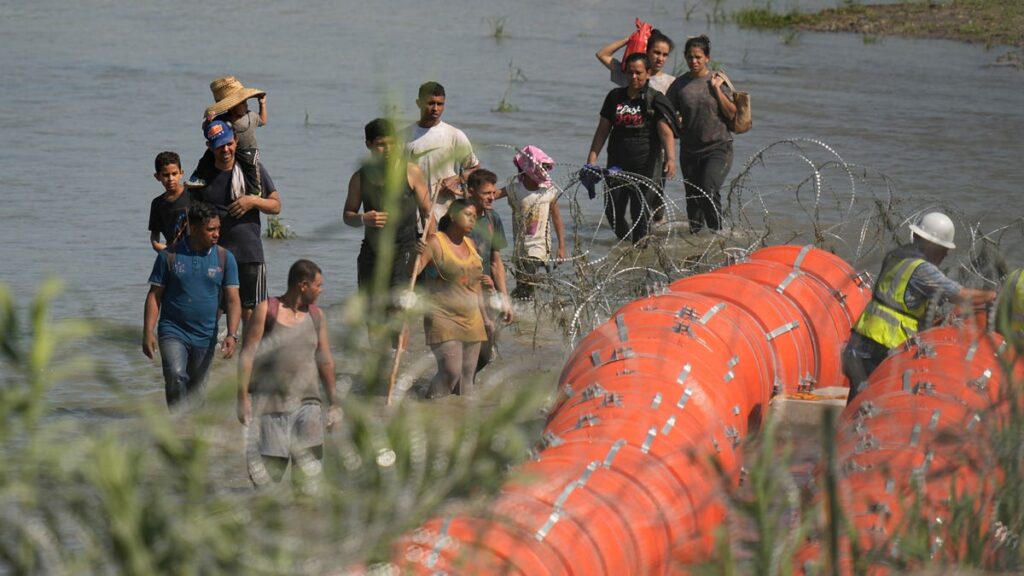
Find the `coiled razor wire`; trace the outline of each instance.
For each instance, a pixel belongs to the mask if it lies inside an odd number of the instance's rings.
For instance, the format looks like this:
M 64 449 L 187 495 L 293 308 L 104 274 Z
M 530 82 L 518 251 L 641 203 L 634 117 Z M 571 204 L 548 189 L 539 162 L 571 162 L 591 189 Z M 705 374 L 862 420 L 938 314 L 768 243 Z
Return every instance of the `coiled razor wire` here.
M 928 211 L 939 210 L 953 217 L 969 255 L 956 264 L 961 283 L 994 287 L 1008 269 L 999 246 L 1020 240 L 1024 226 L 1021 220 L 984 234 L 979 223 L 971 224 L 956 207 L 935 203 L 935 199 L 896 192 L 896 184 L 885 174 L 848 162 L 829 144 L 813 138 L 791 138 L 768 144 L 751 156 L 722 190 L 723 204 L 719 217 L 724 230 L 691 233 L 686 217 L 684 184 L 691 184 L 691 191 L 710 199 L 709 193 L 679 177 L 662 185 L 638 174 L 617 173 L 616 180 L 643 190 L 644 214 L 652 213 L 646 198 L 662 199 L 663 221 L 650 226 L 649 236 L 635 245 L 629 240 L 638 222 L 631 222 L 627 236 L 618 240 L 603 212 L 610 189 L 606 180 L 603 193 L 590 200 L 578 177 L 581 165 L 559 162 L 549 176 L 561 192 L 560 204 L 570 212 L 565 224 L 567 254 L 565 259 L 551 259 L 548 273 L 541 269 L 528 275 L 536 290 L 526 304 L 534 307 L 537 318 L 552 319 L 573 343 L 609 317 L 617 308 L 634 299 L 662 291 L 671 281 L 741 260 L 759 247 L 785 243 L 805 243 L 834 252 L 855 266 L 875 273 L 883 255 L 898 242 L 907 243 L 906 226 Z M 526 272 L 516 267 L 517 257 L 505 258 L 512 277 L 525 278 Z M 495 146 L 523 152 L 510 144 Z

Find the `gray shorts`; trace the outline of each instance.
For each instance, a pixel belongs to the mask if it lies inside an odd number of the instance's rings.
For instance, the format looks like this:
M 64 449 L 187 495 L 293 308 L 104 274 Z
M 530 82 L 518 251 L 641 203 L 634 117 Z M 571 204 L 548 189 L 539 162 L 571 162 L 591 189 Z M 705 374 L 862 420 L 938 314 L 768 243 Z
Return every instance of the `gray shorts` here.
M 323 445 L 324 436 L 321 405 L 316 403 L 306 403 L 293 412 L 266 413 L 259 416 L 258 425 L 258 452 L 264 456 L 289 458 L 304 450 Z

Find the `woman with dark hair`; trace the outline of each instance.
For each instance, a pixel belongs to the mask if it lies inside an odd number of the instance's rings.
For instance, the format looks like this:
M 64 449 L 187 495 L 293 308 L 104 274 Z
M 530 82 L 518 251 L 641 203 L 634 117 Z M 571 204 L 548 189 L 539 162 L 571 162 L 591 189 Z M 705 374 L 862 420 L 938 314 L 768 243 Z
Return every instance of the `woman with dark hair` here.
M 709 38 L 705 35 L 687 39 L 684 52 L 689 71 L 675 80 L 666 94 L 681 118 L 680 154 L 679 159 L 683 178 L 685 182 L 687 214 L 691 233 L 696 233 L 706 226 L 713 231 L 721 229 L 721 209 L 720 188 L 731 168 L 733 153 L 732 136 L 727 124 L 735 118 L 736 107 L 722 74 L 710 70 L 707 66 L 711 54 Z
M 628 86 L 611 90 L 606 96 L 587 159 L 587 164 L 595 164 L 607 139 L 608 143 L 607 166 L 619 168 L 620 172 L 607 178 L 606 185 L 605 214 L 618 239 L 624 239 L 632 231 L 631 238 L 634 245 L 647 235 L 653 210 L 660 206 L 661 186 L 657 183 L 663 174 L 670 179 L 675 178 L 674 142 L 675 134 L 674 111 L 664 95 L 649 86 L 651 65 L 646 55 L 637 53 L 626 59 Z M 626 224 L 625 211 L 628 203 L 632 224 Z M 666 160 L 662 168 L 662 151 Z
M 429 398 L 446 396 L 452 393 L 466 395 L 472 392 L 481 343 L 487 340 L 485 325 L 489 320 L 483 312 L 482 286 L 494 289 L 493 280 L 483 274 L 481 257 L 468 233 L 474 228 L 477 217 L 476 207 L 461 199 L 456 199 L 450 205 L 445 216 L 440 219 L 437 233 L 429 235 L 425 250 L 417 261 L 416 275 L 429 265 L 427 287 L 430 297 L 430 309 L 424 320 L 427 342 L 437 359 L 438 371 L 431 381 L 427 394 Z
M 651 87 L 664 94 L 676 77 L 663 71 L 664 66 L 674 47 L 673 41 L 657 29 L 653 29 L 647 43 L 646 55 L 651 64 L 650 81 Z M 628 86 L 628 80 L 621 61 L 614 57 L 614 53 L 626 46 L 631 36 L 626 37 L 612 42 L 599 49 L 595 56 L 610 72 L 610 80 L 615 84 L 621 87 Z

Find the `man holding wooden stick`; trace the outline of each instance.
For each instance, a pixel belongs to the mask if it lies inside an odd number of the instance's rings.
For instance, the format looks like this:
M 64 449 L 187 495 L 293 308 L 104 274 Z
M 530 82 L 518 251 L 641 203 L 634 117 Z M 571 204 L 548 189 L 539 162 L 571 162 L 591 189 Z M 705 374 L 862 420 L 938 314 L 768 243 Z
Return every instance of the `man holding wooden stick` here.
M 367 318 L 372 331 L 374 314 L 381 311 L 381 305 L 388 314 L 396 310 L 395 301 L 399 294 L 398 289 L 408 284 L 417 254 L 418 224 L 423 221 L 425 229 L 432 230 L 435 225 L 431 217 L 427 185 L 422 170 L 395 150 L 395 127 L 387 118 L 376 118 L 364 127 L 366 145 L 372 157 L 350 177 L 343 215 L 344 223 L 354 227 L 364 227 L 364 237 L 357 260 L 357 282 L 359 289 L 367 299 L 371 313 Z M 392 346 L 397 347 L 398 334 L 392 337 Z M 385 298 L 381 300 L 382 291 L 386 291 Z

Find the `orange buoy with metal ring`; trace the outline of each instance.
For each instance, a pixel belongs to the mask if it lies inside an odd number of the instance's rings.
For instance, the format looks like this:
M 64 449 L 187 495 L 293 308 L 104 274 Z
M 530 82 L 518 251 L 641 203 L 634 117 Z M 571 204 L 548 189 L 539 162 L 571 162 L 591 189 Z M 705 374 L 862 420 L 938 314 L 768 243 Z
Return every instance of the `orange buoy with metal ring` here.
M 673 291 L 690 291 L 705 294 L 715 294 L 735 306 L 739 306 L 759 321 L 761 336 L 768 342 L 776 359 L 776 381 L 785 392 L 799 392 L 814 379 L 814 349 L 812 345 L 808 326 L 801 324 L 802 314 L 789 300 L 760 284 L 744 277 L 723 272 L 714 272 L 690 277 L 674 282 L 670 286 Z
M 795 391 L 820 385 L 841 385 L 837 360 L 840 344 L 870 296 L 870 289 L 836 256 L 807 246 L 755 252 L 750 261 L 673 282 L 664 293 L 628 303 L 580 341 L 561 372 L 557 397 L 532 460 L 519 467 L 484 517 L 462 517 L 427 522 L 428 533 L 446 532 L 426 541 L 416 534 L 399 540 L 394 555 L 398 568 L 421 574 L 428 568 L 466 574 L 611 575 L 678 574 L 711 556 L 716 531 L 726 516 L 727 491 L 737 488 L 742 469 L 739 445 L 743 438 L 758 429 L 770 398 L 777 390 Z M 871 466 L 887 464 L 882 450 L 856 456 Z M 897 448 L 901 431 L 880 431 L 884 448 Z M 892 460 L 901 463 L 922 459 L 898 450 Z M 842 446 L 856 446 L 859 439 L 849 435 Z M 507 561 L 507 573 L 496 566 Z
M 819 280 L 832 292 L 842 311 L 847 315 L 851 326 L 855 323 L 871 298 L 871 287 L 866 274 L 859 274 L 846 262 L 830 253 L 810 246 L 781 245 L 762 248 L 749 255 L 749 261 L 765 260 L 779 263 L 806 273 Z

